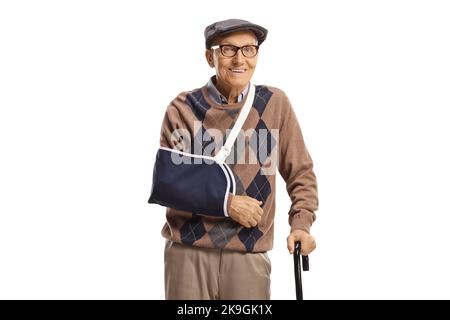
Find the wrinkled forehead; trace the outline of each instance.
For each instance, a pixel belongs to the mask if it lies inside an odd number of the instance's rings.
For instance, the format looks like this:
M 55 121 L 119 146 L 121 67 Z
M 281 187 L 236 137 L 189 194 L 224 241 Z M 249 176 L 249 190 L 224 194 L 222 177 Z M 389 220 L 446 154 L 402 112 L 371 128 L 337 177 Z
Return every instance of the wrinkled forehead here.
M 218 37 L 214 39 L 212 45 L 226 44 L 230 44 L 238 46 L 249 45 L 257 45 L 258 43 L 256 36 L 253 32 L 249 30 L 244 30 L 246 31 L 239 31 L 223 35 Z

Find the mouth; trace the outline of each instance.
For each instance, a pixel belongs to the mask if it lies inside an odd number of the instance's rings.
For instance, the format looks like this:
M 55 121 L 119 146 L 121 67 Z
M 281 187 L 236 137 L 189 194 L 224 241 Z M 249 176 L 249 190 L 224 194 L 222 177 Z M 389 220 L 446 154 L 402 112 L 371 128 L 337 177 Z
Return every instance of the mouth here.
M 229 68 L 230 71 L 234 74 L 244 74 L 247 70 L 248 69 L 238 68 Z

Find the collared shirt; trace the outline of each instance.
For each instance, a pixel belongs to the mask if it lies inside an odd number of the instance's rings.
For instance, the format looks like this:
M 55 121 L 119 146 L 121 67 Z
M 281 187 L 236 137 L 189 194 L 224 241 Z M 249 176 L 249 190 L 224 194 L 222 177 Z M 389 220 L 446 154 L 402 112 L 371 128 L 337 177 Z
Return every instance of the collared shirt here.
M 228 102 L 227 98 L 222 95 L 216 87 L 214 83 L 216 79 L 214 78 L 217 76 L 213 75 L 209 80 L 207 84 L 208 91 L 210 96 L 213 100 L 219 104 L 228 104 Z M 249 88 L 249 84 L 248 84 L 245 89 L 241 92 L 237 98 L 237 102 L 239 102 L 245 97 L 248 92 Z

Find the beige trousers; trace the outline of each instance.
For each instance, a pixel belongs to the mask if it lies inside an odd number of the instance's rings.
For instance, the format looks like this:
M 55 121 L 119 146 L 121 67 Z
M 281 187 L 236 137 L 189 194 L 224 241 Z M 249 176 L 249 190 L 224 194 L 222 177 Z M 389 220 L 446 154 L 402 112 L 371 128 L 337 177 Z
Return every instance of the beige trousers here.
M 165 296 L 167 300 L 180 299 L 231 299 L 257 299 L 266 300 L 270 299 L 270 282 L 271 264 L 267 253 L 246 253 L 227 250 L 195 247 L 177 243 L 167 240 L 164 253 L 165 269 Z

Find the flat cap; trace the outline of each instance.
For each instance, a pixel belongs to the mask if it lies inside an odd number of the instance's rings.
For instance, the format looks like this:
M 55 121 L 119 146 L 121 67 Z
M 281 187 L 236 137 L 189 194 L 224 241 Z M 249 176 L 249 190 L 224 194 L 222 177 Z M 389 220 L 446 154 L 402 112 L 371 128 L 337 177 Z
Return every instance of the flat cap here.
M 262 44 L 262 43 L 266 38 L 268 30 L 261 26 L 250 22 L 245 20 L 237 19 L 229 19 L 227 20 L 219 21 L 212 24 L 206 27 L 204 32 L 206 49 L 210 49 L 212 43 L 214 38 L 237 31 L 248 30 L 252 31 L 255 35 L 258 41 L 258 45 Z

